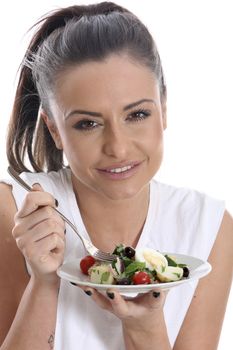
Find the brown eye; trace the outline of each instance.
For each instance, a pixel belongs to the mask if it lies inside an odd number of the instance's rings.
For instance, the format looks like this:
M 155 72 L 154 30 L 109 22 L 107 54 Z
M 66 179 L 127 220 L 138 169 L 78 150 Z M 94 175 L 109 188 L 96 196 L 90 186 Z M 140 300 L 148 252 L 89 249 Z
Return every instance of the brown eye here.
M 134 121 L 138 121 L 143 120 L 150 116 L 151 115 L 150 111 L 142 109 L 134 111 L 129 115 L 128 114 L 127 120 Z
M 82 120 L 80 121 L 74 125 L 74 128 L 82 131 L 86 131 L 91 130 L 97 127 L 98 125 L 95 121 L 91 120 Z

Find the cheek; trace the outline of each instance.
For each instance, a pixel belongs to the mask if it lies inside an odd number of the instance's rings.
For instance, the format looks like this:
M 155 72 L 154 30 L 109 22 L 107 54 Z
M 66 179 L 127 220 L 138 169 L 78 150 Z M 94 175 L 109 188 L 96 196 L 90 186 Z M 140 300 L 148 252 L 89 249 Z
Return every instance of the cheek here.
M 146 136 L 145 144 L 147 144 L 147 147 L 156 154 L 158 152 L 163 149 L 163 130 L 162 125 L 158 124 L 160 123 L 155 123 L 159 125 L 153 125 L 148 131 L 147 138 Z
M 146 142 L 145 143 L 146 148 L 145 151 L 147 153 L 149 162 L 149 166 L 151 170 L 153 173 L 157 173 L 157 172 L 161 165 L 163 157 L 163 129 L 161 128 L 154 128 L 149 131 L 149 134 Z
M 64 139 L 63 149 L 66 157 L 70 166 L 79 169 L 79 172 L 85 171 L 85 169 L 89 167 L 94 164 L 97 156 L 96 153 L 96 147 L 93 147 L 93 142 L 92 144 L 88 143 L 88 144 L 83 140 L 82 139 L 78 139 L 76 134 L 75 138 L 70 137 L 65 140 Z
M 79 166 L 86 163 L 87 161 L 89 152 L 84 152 L 81 147 L 81 149 L 74 144 L 70 143 L 65 145 L 64 146 L 64 152 L 68 161 L 70 165 L 72 164 L 79 165 Z M 87 157 L 85 154 L 87 153 Z

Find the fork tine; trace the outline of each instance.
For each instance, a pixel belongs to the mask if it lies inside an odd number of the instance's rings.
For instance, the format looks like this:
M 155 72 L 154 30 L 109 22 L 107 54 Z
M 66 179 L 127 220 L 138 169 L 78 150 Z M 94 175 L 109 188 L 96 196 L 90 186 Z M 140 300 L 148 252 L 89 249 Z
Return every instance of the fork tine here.
M 98 251 L 94 254 L 96 259 L 112 262 L 113 261 L 116 259 L 116 256 L 109 253 L 107 253 L 100 251 Z

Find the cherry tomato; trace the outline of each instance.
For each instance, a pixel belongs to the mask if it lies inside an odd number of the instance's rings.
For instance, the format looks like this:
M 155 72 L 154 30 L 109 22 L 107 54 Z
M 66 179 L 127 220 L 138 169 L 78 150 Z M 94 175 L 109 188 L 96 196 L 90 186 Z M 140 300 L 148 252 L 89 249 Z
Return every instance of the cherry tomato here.
M 150 284 L 151 282 L 151 280 L 149 274 L 145 272 L 141 271 L 137 272 L 136 272 L 133 277 L 133 283 L 138 285 L 139 284 Z
M 81 270 L 84 274 L 88 275 L 88 271 L 91 266 L 93 266 L 96 261 L 95 260 L 92 256 L 85 256 L 80 262 L 80 266 Z

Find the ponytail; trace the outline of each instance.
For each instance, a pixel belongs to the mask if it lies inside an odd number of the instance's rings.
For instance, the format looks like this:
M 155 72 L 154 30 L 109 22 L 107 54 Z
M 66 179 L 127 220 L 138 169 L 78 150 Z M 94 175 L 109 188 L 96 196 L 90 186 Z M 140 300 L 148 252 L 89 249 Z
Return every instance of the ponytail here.
M 22 62 L 20 74 L 13 107 L 12 114 L 8 128 L 7 143 L 7 156 L 9 164 L 14 170 L 18 172 L 29 171 L 24 162 L 26 154 L 33 169 L 37 172 L 43 171 L 47 165 L 47 171 L 58 170 L 63 166 L 63 158 L 62 151 L 57 149 L 51 136 L 45 124 L 42 119 L 38 120 L 39 112 L 41 104 L 36 85 L 34 81 L 30 64 L 31 58 L 35 55 L 43 40 L 51 34 L 56 29 L 65 25 L 65 20 L 69 17 L 68 15 L 72 16 L 72 7 L 69 11 L 65 9 L 53 17 L 52 16 L 41 20 L 34 26 L 37 26 L 44 21 L 44 23 L 32 39 Z M 49 150 L 49 156 L 48 158 L 46 150 Z

